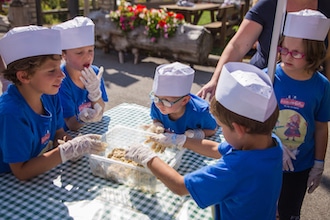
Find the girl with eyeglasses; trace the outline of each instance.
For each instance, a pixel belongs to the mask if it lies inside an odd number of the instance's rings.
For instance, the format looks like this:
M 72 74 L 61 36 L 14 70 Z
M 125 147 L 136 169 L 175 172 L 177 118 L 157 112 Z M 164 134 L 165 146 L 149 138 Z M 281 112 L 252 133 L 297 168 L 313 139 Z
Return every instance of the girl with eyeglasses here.
M 330 119 L 330 84 L 327 78 L 319 72 L 319 68 L 324 60 L 326 51 L 324 43 L 324 40 L 329 30 L 330 22 L 322 13 L 312 10 L 305 10 L 288 14 L 284 28 L 284 32 L 279 42 L 278 50 L 281 61 L 277 64 L 274 80 L 274 88 L 276 97 L 280 108 L 280 112 L 277 124 L 275 128 L 275 132 L 281 140 L 283 145 L 283 177 L 282 188 L 278 204 L 279 220 L 300 220 L 300 212 L 306 190 L 311 193 L 319 186 L 324 168 L 324 161 L 327 147 L 328 137 L 328 122 Z

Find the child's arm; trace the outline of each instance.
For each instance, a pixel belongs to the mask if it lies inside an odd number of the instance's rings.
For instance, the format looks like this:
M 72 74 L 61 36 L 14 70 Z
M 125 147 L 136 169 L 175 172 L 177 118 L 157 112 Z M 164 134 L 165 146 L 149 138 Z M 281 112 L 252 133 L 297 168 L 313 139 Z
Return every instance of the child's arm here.
M 217 142 L 205 139 L 200 139 L 188 138 L 184 135 L 185 134 L 181 135 L 170 133 L 166 133 L 148 137 L 150 141 L 148 142 L 153 141 L 161 145 L 165 148 L 166 147 L 170 147 L 174 145 L 178 146 L 178 148 L 182 148 L 183 147 L 191 150 L 195 152 L 208 157 L 217 159 L 221 157 L 221 155 L 219 151 L 218 152 L 218 147 L 219 143 Z
M 106 144 L 101 142 L 101 136 L 94 134 L 86 134 L 75 138 L 66 142 L 51 150 L 41 154 L 24 162 L 12 163 L 9 164 L 12 171 L 15 176 L 20 180 L 26 180 L 30 179 L 47 171 L 50 170 L 59 164 L 66 162 L 68 160 L 75 159 L 86 154 L 92 154 L 90 153 L 98 154 L 106 149 Z
M 84 123 L 80 122 L 77 120 L 77 116 L 73 116 L 69 118 L 64 118 L 64 120 L 67 126 L 70 130 L 75 131 L 79 130 L 80 128 L 84 126 Z
M 328 122 L 320 122 L 316 121 L 315 136 L 315 159 L 318 160 L 324 160 L 326 155 L 328 139 Z
M 319 185 L 321 181 L 322 176 L 324 169 L 324 161 L 327 148 L 328 136 L 328 123 L 326 122 L 320 122 L 316 121 L 315 136 L 315 159 L 314 164 L 310 172 L 309 173 L 309 177 L 307 182 L 308 192 L 308 193 L 312 193 Z
M 205 137 L 209 137 L 214 135 L 216 133 L 217 129 L 217 128 L 213 130 L 209 129 L 203 129 L 204 134 L 205 132 Z
M 219 143 L 217 142 L 205 139 L 197 139 L 187 138 L 186 141 L 183 146 L 184 147 L 193 151 L 199 154 L 212 158 L 219 159 L 221 156 L 220 152 L 218 150 Z
M 11 163 L 10 166 L 12 172 L 15 176 L 17 178 L 20 180 L 26 180 L 30 179 L 47 171 L 50 170 L 62 162 L 61 159 L 59 148 L 56 148 L 52 150 L 47 152 L 46 152 L 41 155 L 37 157 L 31 158 L 30 160 L 23 162 L 15 163 Z
M 179 195 L 185 195 L 189 193 L 185 186 L 184 182 L 184 178 L 180 174 L 167 164 L 160 159 L 151 149 L 143 145 L 137 144 L 139 145 L 134 145 L 129 148 L 126 153 L 126 158 L 134 161 L 138 163 L 143 165 L 144 167 L 148 167 L 156 177 L 160 179 L 170 190 Z
M 184 177 L 181 175 L 175 170 L 163 161 L 158 157 L 154 157 L 154 158 L 150 160 L 147 164 L 148 167 L 157 178 L 162 182 L 174 193 L 180 195 L 180 196 L 189 194 L 189 193 L 184 183 Z

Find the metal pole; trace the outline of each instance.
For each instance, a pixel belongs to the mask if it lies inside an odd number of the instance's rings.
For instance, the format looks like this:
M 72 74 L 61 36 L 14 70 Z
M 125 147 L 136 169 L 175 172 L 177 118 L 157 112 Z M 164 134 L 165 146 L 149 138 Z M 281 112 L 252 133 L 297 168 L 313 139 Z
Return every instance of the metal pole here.
M 278 0 L 276 10 L 274 24 L 273 28 L 272 37 L 269 55 L 268 62 L 268 74 L 273 82 L 274 79 L 274 75 L 276 66 L 277 56 L 277 48 L 280 35 L 283 29 L 284 20 L 285 16 L 287 1 L 288 0 Z
M 42 9 L 41 4 L 41 0 L 36 0 L 36 11 L 37 21 L 37 25 L 42 26 L 43 24 Z

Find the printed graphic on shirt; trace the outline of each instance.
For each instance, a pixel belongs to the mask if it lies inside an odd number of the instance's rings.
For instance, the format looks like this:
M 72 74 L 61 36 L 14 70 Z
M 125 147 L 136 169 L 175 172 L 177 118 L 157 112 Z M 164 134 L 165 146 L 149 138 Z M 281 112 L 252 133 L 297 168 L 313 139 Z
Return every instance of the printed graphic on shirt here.
M 294 110 L 286 109 L 282 109 L 280 113 L 277 123 L 274 129 L 274 131 L 276 134 L 281 140 L 283 144 L 284 145 L 289 149 L 297 154 L 299 153 L 297 149 L 303 142 L 305 138 L 307 130 L 307 125 L 306 121 L 299 113 Z
M 43 154 L 53 148 L 53 141 L 49 140 L 48 144 L 45 146 L 39 154 L 38 156 L 39 156 Z

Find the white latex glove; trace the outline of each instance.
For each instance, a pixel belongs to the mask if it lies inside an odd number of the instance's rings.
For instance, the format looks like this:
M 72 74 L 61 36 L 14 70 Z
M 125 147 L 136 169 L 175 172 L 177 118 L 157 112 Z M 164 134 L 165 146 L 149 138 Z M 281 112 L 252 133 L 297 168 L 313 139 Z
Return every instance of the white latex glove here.
M 104 70 L 103 66 L 100 67 L 98 75 L 96 75 L 96 74 L 91 66 L 89 68 L 85 67 L 84 70 L 81 71 L 82 76 L 80 76 L 80 79 L 84 85 L 89 94 L 88 93 L 88 98 L 93 102 L 95 102 L 101 98 L 102 94 L 100 87 L 101 83 L 101 81 Z
M 165 129 L 164 130 L 164 125 L 160 122 L 152 122 L 154 123 L 143 125 L 142 124 L 141 128 L 146 131 L 158 134 L 163 133 L 164 133 Z
M 283 170 L 286 171 L 294 171 L 293 162 L 292 164 L 292 159 L 296 160 L 296 156 L 295 156 L 294 152 L 290 151 L 285 145 L 282 145 L 283 155 Z
M 97 103 L 92 107 L 94 108 L 85 108 L 80 112 L 78 116 L 79 120 L 83 121 L 84 122 L 98 122 L 102 120 L 103 113 L 102 112 L 102 108 L 100 104 L 98 103 Z
M 188 138 L 203 139 L 205 138 L 205 134 L 203 130 L 201 129 L 188 129 L 190 130 L 186 130 L 185 134 Z
M 125 157 L 126 159 L 134 161 L 137 163 L 142 165 L 146 168 L 148 168 L 147 165 L 148 162 L 153 158 L 157 156 L 150 148 L 141 144 L 137 144 L 129 147 L 126 152 Z
M 107 144 L 103 142 L 101 142 L 101 135 L 92 134 L 89 134 L 85 135 L 79 136 L 62 144 L 59 145 L 60 152 L 62 161 L 62 163 L 66 162 L 68 160 L 74 159 L 87 154 L 99 154 L 104 151 L 105 151 Z
M 309 173 L 309 177 L 307 182 L 308 192 L 308 193 L 312 193 L 319 185 L 321 181 L 322 176 L 324 169 L 324 161 L 319 161 L 315 160 L 314 162 L 314 166 L 312 168 Z
M 159 134 L 148 137 L 148 140 L 145 142 L 155 142 L 156 146 L 158 146 L 162 149 L 164 149 L 168 147 L 175 147 L 180 150 L 182 150 L 187 137 L 183 134 L 167 133 L 163 133 L 165 134 Z

